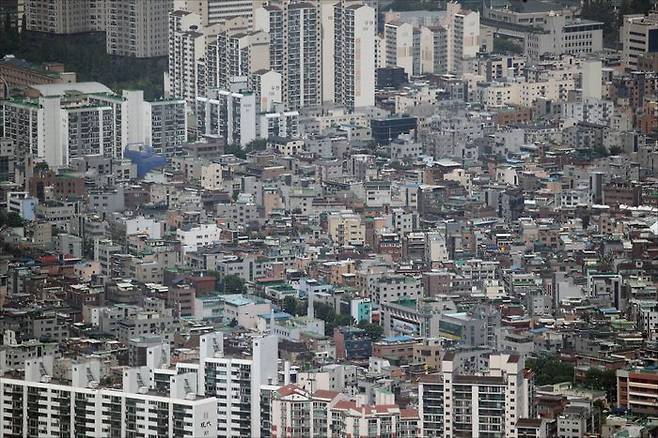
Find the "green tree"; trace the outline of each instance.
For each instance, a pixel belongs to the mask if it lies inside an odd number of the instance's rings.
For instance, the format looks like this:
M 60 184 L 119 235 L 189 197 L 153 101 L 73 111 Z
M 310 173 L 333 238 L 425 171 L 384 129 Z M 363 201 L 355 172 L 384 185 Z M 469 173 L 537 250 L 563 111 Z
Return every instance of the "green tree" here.
M 610 0 L 585 0 L 581 12 L 581 17 L 589 20 L 598 21 L 603 23 L 603 27 L 604 45 L 607 47 L 615 47 L 618 42 L 618 17 Z
M 327 304 L 323 303 L 314 304 L 314 311 L 315 315 L 314 316 L 326 322 L 334 321 L 336 315 L 335 311 L 332 307 Z
M 361 321 L 358 325 L 358 327 L 364 330 L 368 336 L 373 342 L 377 341 L 382 338 L 384 329 L 383 327 L 377 324 L 369 323 L 365 321 Z
M 508 38 L 499 37 L 495 37 L 493 41 L 493 51 L 496 53 L 523 54 L 524 50 L 522 44 L 516 42 Z
M 236 156 L 237 158 L 244 159 L 246 158 L 246 151 L 240 147 L 241 146 L 236 144 L 232 144 L 227 146 L 226 145 L 224 152 L 227 154 L 231 154 Z
M 297 310 L 298 302 L 297 298 L 296 298 L 292 296 L 286 296 L 284 299 L 282 305 L 284 313 L 285 312 L 292 315 L 297 315 Z
M 616 371 L 607 369 L 602 370 L 597 368 L 590 368 L 586 373 L 584 382 L 584 386 L 591 389 L 605 391 L 608 402 L 612 403 L 616 402 Z
M 14 212 L 7 212 L 3 210 L 0 213 L 0 228 L 5 226 L 10 227 L 22 227 L 25 223 L 24 219 L 18 214 Z
M 245 150 L 248 152 L 256 151 L 265 150 L 267 146 L 267 140 L 265 139 L 255 139 L 246 145 Z
M 245 293 L 246 291 L 245 281 L 240 277 L 236 275 L 228 275 L 224 277 L 222 284 L 222 291 L 226 294 L 232 294 Z
M 535 358 L 529 358 L 526 362 L 526 367 L 534 371 L 535 375 L 535 383 L 538 385 L 554 384 L 564 382 L 573 382 L 574 378 L 574 368 L 572 364 L 563 361 L 558 357 L 550 355 L 545 355 Z

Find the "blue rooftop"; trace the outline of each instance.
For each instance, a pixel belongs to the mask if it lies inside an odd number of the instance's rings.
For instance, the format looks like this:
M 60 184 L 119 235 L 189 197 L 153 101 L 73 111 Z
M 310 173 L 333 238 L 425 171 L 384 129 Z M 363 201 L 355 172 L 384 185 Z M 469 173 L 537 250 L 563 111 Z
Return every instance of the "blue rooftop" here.
M 599 309 L 602 313 L 607 314 L 618 313 L 620 312 L 617 308 L 613 307 L 609 307 L 607 308 L 603 308 Z

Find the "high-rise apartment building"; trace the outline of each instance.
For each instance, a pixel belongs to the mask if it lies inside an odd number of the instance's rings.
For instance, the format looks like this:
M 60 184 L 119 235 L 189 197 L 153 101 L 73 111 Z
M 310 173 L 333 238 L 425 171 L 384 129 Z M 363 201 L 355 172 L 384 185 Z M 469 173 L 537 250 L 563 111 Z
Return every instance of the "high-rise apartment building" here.
M 465 10 L 457 3 L 451 2 L 447 4 L 447 12 L 445 20 L 445 27 L 447 30 L 448 48 L 447 53 L 447 61 L 450 72 L 460 74 L 462 73 L 462 60 L 467 59 L 474 58 L 479 50 L 480 20 L 479 12 Z
M 211 333 L 199 337 L 199 360 L 192 363 L 178 362 L 174 367 L 169 364 L 168 346 L 162 345 L 147 346 L 144 353 L 146 365 L 123 369 L 121 383 L 118 388 L 105 382 L 107 376 L 99 359 L 74 362 L 68 372 L 51 356 L 27 360 L 24 373 L 5 375 L 0 381 L 0 435 L 20 437 L 49 436 L 117 436 L 229 437 L 258 436 L 261 429 L 261 389 L 278 384 L 278 354 L 276 337 L 270 336 L 252 339 L 252 355 L 235 358 L 224 355 L 222 333 Z
M 236 93 L 224 90 L 212 89 L 208 91 L 208 96 L 197 96 L 196 114 L 197 118 L 197 128 L 200 135 L 211 137 L 220 137 L 225 139 L 227 144 L 237 144 L 243 147 L 257 138 L 256 125 L 256 95 L 250 92 Z
M 166 56 L 168 52 L 168 29 L 167 25 L 168 15 L 173 6 L 173 0 L 144 1 L 140 0 L 105 0 L 107 18 L 106 39 L 107 53 L 116 55 L 136 57 L 140 58 Z
M 532 413 L 532 376 L 526 374 L 521 358 L 517 355 L 501 354 L 488 356 L 488 368 L 482 372 L 465 369 L 455 353 L 449 352 L 444 357 L 440 374 L 424 376 L 419 383 L 419 409 L 425 437 L 481 436 L 495 436 L 518 437 L 517 423 L 520 419 L 529 418 Z
M 242 17 L 246 19 L 251 26 L 253 18 L 253 10 L 261 5 L 263 1 L 255 0 L 174 0 L 174 10 L 185 10 L 196 14 L 201 17 L 203 26 L 211 26 L 238 17 Z
M 386 44 L 386 65 L 389 67 L 400 67 L 404 68 L 406 74 L 410 76 L 414 74 L 414 28 L 412 24 L 397 21 L 393 21 L 385 24 L 384 32 Z
M 206 37 L 201 31 L 201 17 L 193 13 L 181 10 L 176 10 L 169 15 L 169 45 L 168 70 L 165 74 L 165 95 L 176 96 L 185 99 L 192 109 L 194 105 L 197 94 L 199 71 L 199 60 L 202 60 L 205 54 L 206 42 Z
M 397 19 L 388 22 L 384 25 L 385 63 L 386 67 L 402 67 L 408 76 L 430 73 L 443 74 L 448 72 L 461 73 L 463 61 L 474 58 L 479 51 L 480 20 L 479 13 L 462 9 L 459 3 L 448 2 L 446 12 L 431 25 L 421 25 L 409 18 Z
M 26 26 L 27 30 L 38 32 L 60 34 L 68 34 L 103 31 L 106 29 L 105 0 L 26 0 L 24 7 L 26 18 Z
M 319 106 L 322 100 L 321 75 L 321 40 L 319 7 L 315 4 L 304 2 L 286 2 L 270 5 L 260 8 L 255 12 L 254 25 L 255 29 L 270 33 L 270 69 L 281 73 L 283 78 L 283 102 L 287 109 L 296 110 L 301 108 Z
M 143 103 L 145 124 L 143 132 L 145 133 L 143 142 L 152 147 L 154 152 L 169 158 L 175 155 L 179 152 L 181 147 L 187 140 L 187 106 L 185 100 L 176 98 L 170 98 L 151 101 L 147 101 Z
M 287 48 L 284 52 L 285 62 L 284 76 L 285 96 L 288 108 L 294 110 L 306 107 L 320 106 L 321 99 L 320 75 L 321 71 L 320 62 L 320 29 L 318 8 L 308 3 L 295 3 L 288 6 L 286 28 Z
M 44 159 L 51 167 L 67 166 L 71 159 L 88 155 L 100 155 L 116 158 L 122 157 L 124 147 L 130 143 L 152 144 L 161 154 L 173 154 L 177 146 L 183 144 L 187 138 L 184 101 L 175 99 L 146 102 L 141 92 L 130 92 L 120 96 L 112 93 L 107 87 L 97 83 L 79 83 L 35 86 L 34 89 L 39 91 L 41 97 L 29 99 L 11 99 L 0 102 L 0 111 L 4 135 L 14 140 L 19 150 L 31 153 L 36 157 Z
M 257 71 L 269 69 L 269 34 L 261 31 L 244 33 L 240 32 L 235 32 L 225 29 L 217 34 L 216 40 L 209 45 L 207 50 L 208 56 L 206 61 L 208 84 L 216 84 L 208 89 L 215 87 L 229 90 L 232 80 L 239 77 L 241 82 L 246 82 L 251 74 Z
M 0 0 L 0 16 L 5 18 L 5 24 L 9 24 L 10 27 L 16 29 L 20 30 L 24 15 L 25 9 L 25 5 L 24 0 Z
M 376 23 L 375 11 L 370 7 L 358 4 L 345 7 L 341 4 L 337 4 L 334 8 L 334 44 L 335 58 L 333 63 L 334 69 L 334 102 L 349 109 L 375 106 L 375 45 Z
M 18 437 L 57 436 L 134 436 L 141 435 L 190 437 L 217 436 L 217 402 L 215 398 L 196 394 L 196 378 L 194 374 L 178 374 L 167 380 L 167 389 L 149 388 L 149 367 L 133 368 L 123 371 L 123 389 L 101 386 L 102 375 L 100 361 L 74 362 L 69 370 L 70 382 L 54 377 L 53 357 L 43 357 L 26 361 L 24 374 L 19 376 L 4 376 L 0 381 L 0 416 L 2 423 L 0 435 Z
M 278 343 L 275 335 L 254 339 L 252 343 L 252 357 L 231 358 L 223 354 L 223 340 L 220 332 L 204 335 L 200 339 L 200 359 L 198 364 L 176 364 L 179 373 L 195 369 L 199 379 L 198 394 L 217 398 L 217 436 L 230 438 L 257 436 L 251 432 L 261 430 L 261 389 L 263 385 L 276 385 L 278 376 Z
M 115 55 L 138 57 L 154 57 L 167 55 L 168 39 L 167 17 L 174 4 L 174 0 L 143 1 L 138 0 L 25 0 L 26 28 L 32 31 L 59 34 L 69 34 L 91 32 L 106 32 L 106 45 L 107 53 Z

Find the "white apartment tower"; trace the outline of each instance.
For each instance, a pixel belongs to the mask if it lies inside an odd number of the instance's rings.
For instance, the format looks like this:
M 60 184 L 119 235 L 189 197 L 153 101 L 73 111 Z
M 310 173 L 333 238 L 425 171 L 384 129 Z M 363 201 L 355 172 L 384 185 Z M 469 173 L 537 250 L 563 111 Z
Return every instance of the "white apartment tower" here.
M 309 2 L 284 2 L 279 5 L 267 5 L 255 11 L 254 29 L 269 33 L 270 37 L 270 69 L 281 73 L 283 80 L 283 101 L 287 109 L 295 110 L 307 107 L 320 106 L 322 98 L 321 77 L 321 47 L 320 14 L 318 6 Z
M 206 62 L 209 88 L 217 87 L 223 89 L 229 89 L 233 79 L 238 78 L 245 83 L 253 72 L 269 68 L 269 48 L 270 34 L 260 31 L 246 33 L 230 31 L 228 28 L 218 32 L 216 39 L 208 46 Z
M 412 24 L 393 21 L 385 24 L 384 32 L 386 44 L 386 65 L 389 67 L 402 67 L 408 76 L 414 75 L 414 28 Z
M 257 104 L 257 113 L 266 113 L 274 111 L 282 102 L 282 78 L 280 73 L 272 70 L 260 70 L 250 74 L 248 82 L 248 88 L 256 94 Z
M 212 89 L 208 91 L 208 96 L 198 96 L 196 101 L 197 128 L 200 135 L 211 137 L 224 138 L 227 144 L 237 144 L 243 147 L 257 138 L 256 125 L 256 95 L 250 92 L 236 93 L 225 90 Z
M 486 373 L 476 375 L 463 373 L 454 359 L 454 353 L 448 353 L 442 362 L 441 374 L 443 387 L 442 408 L 444 438 L 466 434 L 470 436 L 487 436 L 493 434 L 513 438 L 518 436 L 516 425 L 519 419 L 529 417 L 531 412 L 531 385 L 529 376 L 526 376 L 522 359 L 516 355 L 502 354 L 489 356 L 489 368 Z M 421 412 L 426 411 L 429 407 L 420 400 Z
M 61 381 L 53 377 L 54 365 L 53 357 L 44 357 L 26 361 L 24 376 L 13 378 L 3 377 L 0 381 L 0 416 L 2 425 L 0 435 L 16 437 L 57 436 L 137 436 L 217 437 L 217 402 L 215 398 L 196 395 L 196 379 L 194 374 L 171 376 L 171 384 L 163 391 L 149 386 L 149 367 L 132 368 L 123 372 L 123 389 L 100 386 L 102 375 L 100 361 L 74 362 L 70 369 L 71 381 Z
M 146 1 L 138 0 L 107 0 L 107 22 L 106 39 L 107 53 L 117 55 L 143 58 L 164 56 L 168 55 L 168 29 L 167 25 L 168 15 L 173 6 L 173 0 Z
M 451 41 L 452 50 L 448 49 L 448 60 L 451 72 L 461 74 L 463 69 L 462 64 L 463 60 L 475 57 L 479 49 L 480 22 L 478 12 L 464 10 L 454 11 L 461 6 L 449 2 L 448 11 L 449 26 L 448 29 L 448 36 Z
M 122 96 L 113 94 L 107 87 L 97 83 L 76 83 L 65 89 L 52 85 L 38 86 L 44 96 L 35 99 L 7 100 L 0 102 L 0 119 L 6 137 L 13 139 L 18 147 L 44 160 L 54 168 L 67 166 L 71 159 L 88 155 L 101 155 L 118 159 L 123 156 L 123 148 L 130 143 L 146 143 L 154 146 L 159 153 L 173 154 L 178 146 L 186 141 L 185 101 L 169 99 L 152 102 L 144 101 L 142 91 L 125 92 Z
M 201 24 L 201 16 L 185 11 L 180 10 L 172 12 L 169 16 L 169 54 L 168 71 L 165 75 L 165 86 L 167 95 L 183 98 L 193 108 L 197 94 L 197 75 L 198 61 L 205 56 L 205 35 L 199 31 Z
M 221 332 L 201 336 L 200 359 L 199 364 L 177 364 L 178 373 L 183 372 L 187 369 L 198 370 L 198 394 L 217 398 L 217 436 L 231 438 L 259 435 L 253 432 L 261 430 L 260 394 L 262 385 L 276 385 L 278 374 L 278 342 L 276 336 L 270 336 L 254 339 L 252 345 L 252 357 L 240 358 L 227 357 L 223 353 Z
M 419 48 L 418 52 L 420 57 L 418 64 L 420 74 L 432 73 L 437 74 L 442 74 L 447 73 L 447 53 L 448 49 L 447 38 L 447 30 L 441 26 L 422 26 L 419 31 Z
M 478 12 L 470 11 L 462 9 L 460 4 L 455 2 L 449 2 L 447 5 L 447 10 L 441 25 L 446 31 L 445 39 L 447 43 L 446 48 L 446 58 L 447 70 L 452 73 L 461 73 L 462 69 L 463 60 L 475 57 L 479 49 L 480 23 L 480 17 Z
M 284 53 L 285 61 L 284 78 L 286 101 L 289 109 L 296 110 L 301 108 L 319 106 L 321 101 L 320 73 L 321 75 L 320 56 L 321 52 L 319 14 L 317 8 L 309 3 L 293 3 L 288 6 L 286 27 L 287 49 Z
M 351 110 L 358 108 L 374 106 L 375 102 L 375 46 L 376 24 L 375 10 L 370 7 L 358 4 L 345 7 L 338 3 L 334 9 L 335 37 L 334 42 L 335 58 L 333 63 L 334 67 L 334 102 Z

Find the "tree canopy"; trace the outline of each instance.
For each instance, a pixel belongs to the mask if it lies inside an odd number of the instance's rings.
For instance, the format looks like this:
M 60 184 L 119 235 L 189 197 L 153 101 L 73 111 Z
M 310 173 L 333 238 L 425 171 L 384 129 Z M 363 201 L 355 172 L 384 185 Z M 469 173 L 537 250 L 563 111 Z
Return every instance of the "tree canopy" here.
M 14 212 L 7 212 L 3 210 L 0 210 L 0 228 L 5 226 L 12 227 L 19 227 L 23 226 L 25 222 L 22 217 L 18 214 Z
M 222 291 L 227 294 L 234 294 L 245 293 L 247 290 L 245 285 L 245 281 L 240 277 L 236 275 L 226 275 L 223 280 L 222 285 Z
M 373 323 L 369 323 L 365 321 L 361 321 L 358 325 L 358 327 L 364 330 L 368 336 L 373 342 L 377 341 L 381 339 L 383 335 L 384 329 L 382 326 Z
M 542 356 L 537 358 L 529 358 L 526 362 L 526 367 L 532 369 L 535 374 L 535 383 L 538 385 L 543 385 L 554 384 L 564 382 L 573 382 L 574 378 L 574 368 L 572 364 L 565 362 L 554 356 Z

